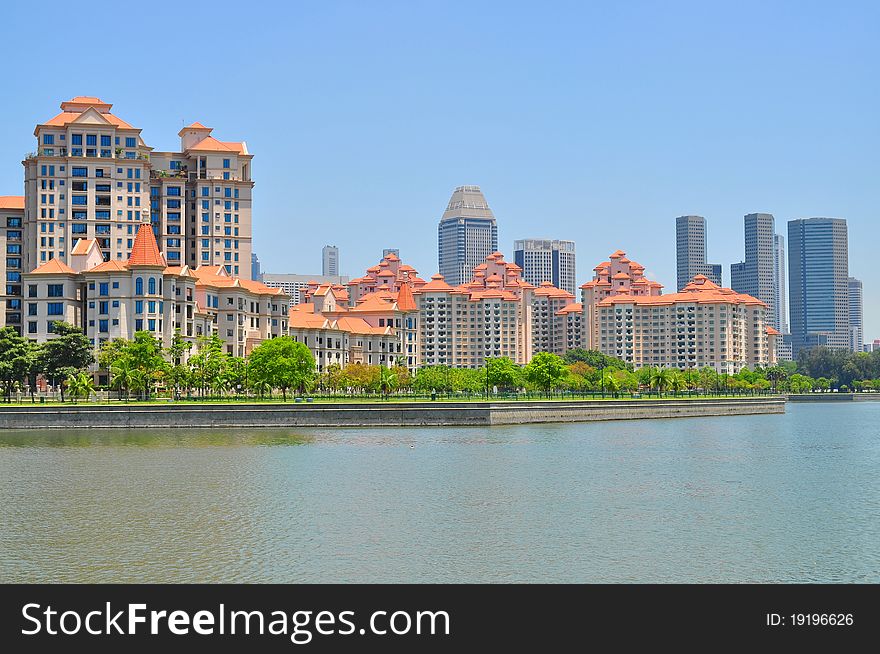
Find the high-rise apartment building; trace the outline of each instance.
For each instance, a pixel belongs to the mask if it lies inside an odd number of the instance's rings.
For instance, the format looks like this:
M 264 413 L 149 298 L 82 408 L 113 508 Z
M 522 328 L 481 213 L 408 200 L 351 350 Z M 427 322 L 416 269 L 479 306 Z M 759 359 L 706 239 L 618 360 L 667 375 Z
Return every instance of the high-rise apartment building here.
M 775 297 L 776 302 L 775 307 L 775 327 L 783 334 L 789 334 L 787 304 L 786 281 L 786 274 L 787 260 L 785 254 L 785 237 L 779 234 L 774 234 L 774 284 L 776 292 Z
M 112 105 L 94 97 L 81 96 L 61 103 L 61 113 L 36 126 L 37 149 L 23 161 L 25 175 L 24 264 L 29 271 L 56 257 L 68 265 L 71 250 L 81 239 L 95 239 L 105 260 L 127 261 L 140 223 L 149 220 L 169 266 L 223 266 L 229 275 L 249 279 L 251 274 L 251 156 L 244 142 L 221 142 L 211 135 L 212 129 L 197 122 L 179 130 L 180 151 L 156 151 L 145 142 L 139 129 L 111 113 Z
M 848 294 L 848 240 L 846 219 L 815 217 L 806 219 L 797 219 L 788 221 L 789 298 L 792 352 L 795 358 L 801 349 L 818 345 L 846 349 L 850 348 L 850 324 Z
M 717 285 L 722 285 L 722 272 L 720 264 L 710 264 L 706 262 L 706 220 L 703 216 L 691 215 L 676 217 L 677 286 L 680 291 L 698 274 L 704 275 Z
M 746 294 L 761 300 L 768 308 L 768 318 L 774 328 L 778 329 L 776 304 L 777 290 L 776 286 L 777 276 L 775 241 L 775 221 L 772 214 L 762 213 L 752 213 L 744 216 L 745 261 L 731 265 L 731 288 L 737 292 Z
M 468 282 L 474 269 L 486 260 L 489 255 L 497 251 L 497 222 L 479 186 L 460 186 L 454 190 L 447 207 L 440 220 L 438 231 L 438 248 L 439 270 L 446 283 L 455 286 Z
M 514 262 L 523 269 L 523 278 L 529 283 L 535 286 L 539 286 L 544 282 L 549 282 L 556 287 L 574 295 L 576 286 L 575 242 L 565 240 L 530 239 L 515 240 L 514 249 Z
M 262 273 L 261 280 L 268 287 L 281 289 L 286 295 L 290 296 L 292 306 L 299 304 L 303 301 L 303 292 L 313 284 L 325 284 L 345 287 L 349 281 L 348 276 L 333 276 L 279 273 L 267 273 Z
M 853 277 L 848 277 L 848 286 L 849 319 L 850 329 L 850 349 L 854 352 L 860 352 L 864 350 L 863 302 L 863 285 L 862 281 Z
M 0 260 L 0 270 L 5 280 L 4 292 L 0 308 L 0 326 L 10 326 L 15 328 L 18 333 L 22 334 L 22 275 L 27 269 L 23 267 L 23 232 L 25 200 L 23 196 L 0 196 L 0 246 L 5 254 Z
M 339 251 L 338 247 L 330 245 L 325 245 L 322 250 L 322 275 L 327 276 L 339 276 Z

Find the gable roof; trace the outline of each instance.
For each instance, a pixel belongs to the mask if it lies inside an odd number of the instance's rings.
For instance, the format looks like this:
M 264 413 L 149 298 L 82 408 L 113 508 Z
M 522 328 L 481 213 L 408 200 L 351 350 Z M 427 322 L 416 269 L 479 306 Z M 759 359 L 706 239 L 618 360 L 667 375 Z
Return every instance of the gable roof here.
M 73 248 L 70 252 L 71 255 L 87 255 L 91 250 L 91 249 L 99 247 L 96 238 L 88 239 L 82 238 L 77 240 Z
M 25 201 L 24 196 L 0 196 L 0 209 L 24 209 Z

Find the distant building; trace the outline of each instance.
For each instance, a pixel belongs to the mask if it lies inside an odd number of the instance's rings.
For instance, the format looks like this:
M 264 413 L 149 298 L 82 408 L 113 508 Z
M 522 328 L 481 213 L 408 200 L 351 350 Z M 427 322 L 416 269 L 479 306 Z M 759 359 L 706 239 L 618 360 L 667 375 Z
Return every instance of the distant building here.
M 515 240 L 514 249 L 514 262 L 523 269 L 522 277 L 529 283 L 537 287 L 544 282 L 549 282 L 554 286 L 565 291 L 574 296 L 576 285 L 575 245 L 574 241 L 540 239 Z
M 311 282 L 322 284 L 339 285 L 345 287 L 349 281 L 348 276 L 337 276 L 271 273 L 262 273 L 261 282 L 271 288 L 278 288 L 291 298 L 290 305 L 295 306 L 303 301 L 301 292 L 308 288 Z
M 854 352 L 860 352 L 864 350 L 863 310 L 863 285 L 861 280 L 849 276 L 848 283 L 849 319 L 850 329 L 850 349 Z
M 460 186 L 454 190 L 447 207 L 441 218 L 438 229 L 438 247 L 439 273 L 444 276 L 445 283 L 455 286 L 468 282 L 475 268 L 497 251 L 497 222 L 479 186 Z
M 776 285 L 777 277 L 775 231 L 775 220 L 772 214 L 762 213 L 751 213 L 744 217 L 745 260 L 741 263 L 731 265 L 731 288 L 740 293 L 745 293 L 762 301 L 768 308 L 768 319 L 774 328 L 779 329 L 776 301 L 777 293 Z
M 5 256 L 0 258 L 0 274 L 5 280 L 4 293 L 0 301 L 0 326 L 12 326 L 21 336 L 22 332 L 22 272 L 26 270 L 23 266 L 23 233 L 25 196 L 0 196 L 0 247 Z
M 706 259 L 706 220 L 703 216 L 690 215 L 676 217 L 677 286 L 680 291 L 698 274 L 705 275 L 714 283 L 720 286 L 722 282 L 722 270 L 720 264 L 707 264 Z
M 875 339 L 870 343 L 866 343 L 863 347 L 863 351 L 869 353 L 875 351 L 880 351 L 880 339 Z
M 261 277 L 261 268 L 260 261 L 256 253 L 252 251 L 251 258 L 251 279 L 256 281 L 260 281 Z
M 627 258 L 623 251 L 618 250 L 595 268 L 596 274 L 593 280 L 581 286 L 584 330 L 584 347 L 621 359 L 638 368 L 651 366 L 684 369 L 698 369 L 708 366 L 720 373 L 733 374 L 745 368 L 772 365 L 776 360 L 777 330 L 767 324 L 767 306 L 758 299 L 717 285 L 700 273 L 680 292 L 662 295 L 662 285 L 643 276 L 645 267 Z
M 339 249 L 335 246 L 325 245 L 322 250 L 322 275 L 327 276 L 339 276 Z
M 793 355 L 795 359 L 801 349 L 821 345 L 834 348 L 849 349 L 851 344 L 848 292 L 848 240 L 846 219 L 815 217 L 806 219 L 797 219 L 788 221 L 789 301 Z
M 400 250 L 397 248 L 385 248 L 387 249 L 383 249 L 383 258 L 387 257 L 389 254 L 393 254 L 399 258 L 400 256 Z
M 776 328 L 783 334 L 789 334 L 787 306 L 786 281 L 786 274 L 787 260 L 785 254 L 785 240 L 784 236 L 778 234 L 774 234 L 774 281 L 776 292 L 776 301 L 775 312 Z

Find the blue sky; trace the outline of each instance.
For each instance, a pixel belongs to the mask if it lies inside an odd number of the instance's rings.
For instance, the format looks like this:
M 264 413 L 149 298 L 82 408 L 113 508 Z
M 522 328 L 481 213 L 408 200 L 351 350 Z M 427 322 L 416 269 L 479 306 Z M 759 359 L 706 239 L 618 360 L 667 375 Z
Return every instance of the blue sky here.
M 394 247 L 427 278 L 436 271 L 436 224 L 455 185 L 480 184 L 499 221 L 500 248 L 512 258 L 512 240 L 525 237 L 567 238 L 577 241 L 579 281 L 587 281 L 595 264 L 616 248 L 624 249 L 670 289 L 675 284 L 674 217 L 692 212 L 708 217 L 709 261 L 723 263 L 725 283 L 729 283 L 729 264 L 743 257 L 742 215 L 756 210 L 774 213 L 780 234 L 791 217 L 840 216 L 850 221 L 850 273 L 865 280 L 866 339 L 880 338 L 880 276 L 876 271 L 878 202 L 880 2 L 419 2 L 321 2 L 187 3 L 144 11 L 134 4 L 116 4 L 112 12 L 72 13 L 70 3 L 4 6 L 5 102 L 0 110 L 7 136 L 0 143 L 0 195 L 22 192 L 22 155 L 34 149 L 33 125 L 54 115 L 61 99 L 92 94 L 114 104 L 115 114 L 142 128 L 145 141 L 158 149 L 174 149 L 181 124 L 199 120 L 223 140 L 246 140 L 255 157 L 254 244 L 266 271 L 320 273 L 320 249 L 326 242 L 340 246 L 343 272 L 355 276 L 380 259 L 382 247 Z M 38 37 L 50 17 L 58 31 Z

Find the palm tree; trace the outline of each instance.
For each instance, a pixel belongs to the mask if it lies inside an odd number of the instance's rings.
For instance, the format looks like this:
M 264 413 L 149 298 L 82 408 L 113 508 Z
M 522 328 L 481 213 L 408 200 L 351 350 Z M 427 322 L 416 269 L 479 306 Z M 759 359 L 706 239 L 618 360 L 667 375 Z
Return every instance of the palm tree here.
M 620 388 L 620 383 L 616 376 L 610 370 L 605 370 L 602 374 L 603 387 L 616 398 Z
M 398 380 L 395 372 L 391 369 L 383 365 L 380 368 L 379 380 L 378 381 L 379 387 L 387 399 L 388 395 L 392 392 L 397 385 Z
M 77 398 L 82 397 L 87 400 L 94 391 L 94 386 L 92 376 L 84 371 L 77 373 L 72 373 L 68 375 L 66 382 L 69 392 L 75 404 L 77 403 Z
M 251 387 L 258 395 L 261 400 L 267 392 L 271 394 L 271 387 L 267 381 L 261 379 L 251 383 Z
M 687 388 L 687 382 L 683 373 L 678 370 L 671 370 L 670 373 L 668 382 L 669 388 L 671 388 L 677 397 L 678 392 Z
M 130 391 L 137 376 L 137 370 L 131 366 L 130 361 L 126 358 L 121 358 L 114 362 L 110 367 L 111 379 L 111 387 L 125 391 L 125 400 L 128 401 Z
M 650 378 L 650 383 L 651 387 L 656 388 L 661 398 L 663 391 L 668 387 L 671 378 L 669 369 L 659 367 L 652 370 Z

